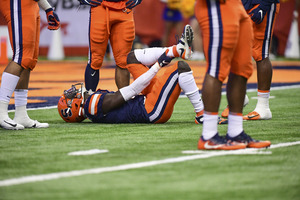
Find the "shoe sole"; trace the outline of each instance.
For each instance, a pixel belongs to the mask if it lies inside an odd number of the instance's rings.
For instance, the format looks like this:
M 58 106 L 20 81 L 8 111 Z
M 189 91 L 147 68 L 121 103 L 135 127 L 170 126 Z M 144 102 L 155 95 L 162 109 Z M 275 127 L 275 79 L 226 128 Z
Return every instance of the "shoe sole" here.
M 261 117 L 261 115 L 255 111 L 248 113 L 247 115 L 243 116 L 243 120 L 267 120 L 272 119 L 272 114 L 270 113 L 266 114 L 266 115 L 265 117 Z
M 246 147 L 246 145 L 242 143 L 240 143 L 233 145 L 222 144 L 218 145 L 211 145 L 208 147 L 206 147 L 205 143 L 207 142 L 199 141 L 198 144 L 198 150 L 232 150 L 245 149 Z
M 184 34 L 185 39 L 189 47 L 193 46 L 192 45 L 192 42 L 194 38 L 194 34 L 192 29 L 190 25 L 186 25 L 185 27 Z
M 24 130 L 24 127 L 10 127 L 0 126 L 2 128 L 8 130 Z
M 258 142 L 253 142 L 248 144 L 247 147 L 248 148 L 266 148 L 270 146 L 271 144 L 271 142 L 269 141 L 262 141 Z

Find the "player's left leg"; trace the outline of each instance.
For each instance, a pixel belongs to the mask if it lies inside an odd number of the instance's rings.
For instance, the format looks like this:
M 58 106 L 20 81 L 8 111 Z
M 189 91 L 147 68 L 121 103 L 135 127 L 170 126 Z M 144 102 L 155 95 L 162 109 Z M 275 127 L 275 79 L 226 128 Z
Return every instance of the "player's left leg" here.
M 21 66 L 16 63 L 12 61 L 8 65 L 2 75 L 1 81 L 0 94 L 0 127 L 10 130 L 15 130 L 24 129 L 24 125 L 18 124 L 9 117 L 8 112 L 8 107 L 10 99 L 13 93 L 20 78 L 20 74 L 23 69 Z
M 240 23 L 239 35 L 244 37 L 239 37 L 236 49 L 231 64 L 231 72 L 228 80 L 227 87 L 227 98 L 229 106 L 228 127 L 226 138 L 227 140 L 245 144 L 249 148 L 261 148 L 270 146 L 271 142 L 269 141 L 263 141 L 255 140 L 245 133 L 243 127 L 243 117 L 242 112 L 245 99 L 247 80 L 252 74 L 253 68 L 251 61 L 251 51 L 252 43 L 250 42 L 252 37 L 252 29 L 251 25 L 250 18 L 245 17 Z
M 116 84 L 119 89 L 126 86 L 130 84 L 130 74 L 127 69 L 126 64 L 127 66 L 127 54 L 131 51 L 133 42 L 135 35 L 135 30 L 134 26 L 133 13 L 126 14 L 120 10 L 109 10 L 110 25 L 110 29 L 108 31 L 110 32 L 109 37 L 112 48 L 113 53 L 116 64 L 115 75 L 115 80 Z
M 22 125 L 26 128 L 48 128 L 50 124 L 46 123 L 42 123 L 36 120 L 33 120 L 28 116 L 26 107 L 27 107 L 28 90 L 28 86 L 30 74 L 30 69 L 25 69 L 27 70 L 23 70 L 20 79 L 16 88 L 14 92 L 15 96 L 15 116 L 13 120 L 17 123 Z

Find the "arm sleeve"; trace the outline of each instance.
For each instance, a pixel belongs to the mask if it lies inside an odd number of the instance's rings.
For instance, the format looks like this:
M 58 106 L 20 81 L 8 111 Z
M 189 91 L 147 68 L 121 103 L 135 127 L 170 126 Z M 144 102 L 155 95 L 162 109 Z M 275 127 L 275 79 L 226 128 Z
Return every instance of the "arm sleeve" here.
M 38 3 L 41 8 L 46 11 L 47 10 L 50 8 L 52 8 L 52 7 L 47 0 L 39 0 Z

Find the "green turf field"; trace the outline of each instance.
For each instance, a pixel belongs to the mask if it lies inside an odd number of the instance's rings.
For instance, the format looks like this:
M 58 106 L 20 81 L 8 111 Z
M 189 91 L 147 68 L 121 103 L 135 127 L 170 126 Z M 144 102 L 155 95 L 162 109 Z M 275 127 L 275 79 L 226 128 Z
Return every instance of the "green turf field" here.
M 173 115 L 169 122 L 161 125 L 143 124 L 122 124 L 118 125 L 100 124 L 92 124 L 87 120 L 79 124 L 66 124 L 59 116 L 56 109 L 28 111 L 30 116 L 41 121 L 50 123 L 50 129 L 29 129 L 18 131 L 8 131 L 0 128 L 0 185 L 7 179 L 16 178 L 18 185 L 0 186 L 0 199 L 14 199 L 31 200 L 35 199 L 64 200 L 85 199 L 106 200 L 119 199 L 126 200 L 189 200 L 210 199 L 251 200 L 266 199 L 275 200 L 300 199 L 300 145 L 264 150 L 262 154 L 244 155 L 220 155 L 186 161 L 135 168 L 121 171 L 111 167 L 137 163 L 163 160 L 169 158 L 195 156 L 181 153 L 185 150 L 196 150 L 202 126 L 194 124 L 194 115 L 192 107 L 187 98 L 180 98 L 176 104 Z M 269 140 L 274 144 L 300 141 L 300 88 L 283 90 L 273 90 L 270 94 L 276 98 L 269 100 L 273 115 L 273 119 L 268 121 L 244 121 L 244 130 L 255 139 Z M 51 174 L 50 173 L 66 172 L 70 177 L 38 181 L 33 178 L 30 183 L 19 183 L 19 178 L 25 176 Z M 83 156 L 68 156 L 69 152 L 91 149 L 108 149 L 109 153 Z M 108 167 L 108 172 L 75 176 L 68 172 L 75 170 L 82 172 L 88 169 Z M 245 107 L 244 114 L 254 109 L 256 101 L 250 98 L 256 96 L 256 92 L 248 93 L 251 102 Z M 218 127 L 221 135 L 226 133 L 227 125 L 223 125 Z M 223 96 L 221 108 L 225 108 L 226 102 Z

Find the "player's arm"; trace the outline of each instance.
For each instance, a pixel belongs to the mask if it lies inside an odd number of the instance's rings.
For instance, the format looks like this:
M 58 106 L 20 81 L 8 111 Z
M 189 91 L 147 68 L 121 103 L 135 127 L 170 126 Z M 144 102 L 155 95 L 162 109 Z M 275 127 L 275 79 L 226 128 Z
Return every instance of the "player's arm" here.
M 118 91 L 114 93 L 107 93 L 104 98 L 103 100 L 102 107 L 102 112 L 105 114 L 112 110 L 117 108 L 124 104 L 127 101 L 131 99 L 135 96 L 140 94 L 150 83 L 152 79 L 161 68 L 167 65 L 171 62 L 173 58 L 166 56 L 166 52 L 164 52 L 159 58 L 157 62 L 146 72 L 137 78 L 133 83 L 128 86 L 122 88 Z
M 59 29 L 60 25 L 60 21 L 58 16 L 54 11 L 52 7 L 47 0 L 36 0 L 41 8 L 46 12 L 48 24 L 48 29 L 51 30 L 55 30 Z

